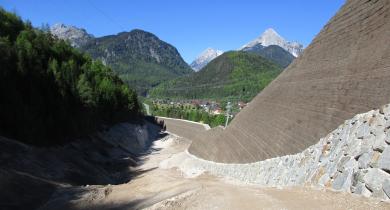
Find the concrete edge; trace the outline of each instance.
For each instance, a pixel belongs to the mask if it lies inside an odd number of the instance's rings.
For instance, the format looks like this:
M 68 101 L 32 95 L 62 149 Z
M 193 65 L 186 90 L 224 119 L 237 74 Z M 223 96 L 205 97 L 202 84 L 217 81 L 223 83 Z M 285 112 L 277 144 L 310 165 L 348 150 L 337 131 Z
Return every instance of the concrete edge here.
M 158 116 L 153 116 L 155 117 L 163 119 L 175 120 L 180 121 L 191 123 L 202 125 L 204 125 L 202 126 L 206 129 L 204 130 L 208 130 L 212 128 L 207 124 L 196 122 L 188 120 L 173 118 Z

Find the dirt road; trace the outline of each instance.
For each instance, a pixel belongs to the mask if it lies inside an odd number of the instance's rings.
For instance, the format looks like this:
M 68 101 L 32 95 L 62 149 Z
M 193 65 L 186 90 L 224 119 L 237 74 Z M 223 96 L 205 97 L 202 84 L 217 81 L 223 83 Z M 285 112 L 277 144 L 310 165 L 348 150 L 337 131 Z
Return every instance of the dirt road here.
M 239 184 L 205 174 L 192 178 L 185 177 L 181 172 L 174 169 L 165 170 L 159 167 L 159 163 L 173 155 L 186 149 L 190 143 L 186 139 L 168 136 L 160 140 L 154 142 L 152 154 L 146 157 L 137 169 L 141 173 L 134 179 L 126 184 L 106 186 L 90 186 L 74 189 L 68 189 L 54 197 L 43 209 L 49 209 L 53 207 L 57 209 L 390 209 L 390 205 L 373 199 L 369 199 L 345 193 L 340 193 L 303 187 L 299 187 L 284 189 L 264 188 Z

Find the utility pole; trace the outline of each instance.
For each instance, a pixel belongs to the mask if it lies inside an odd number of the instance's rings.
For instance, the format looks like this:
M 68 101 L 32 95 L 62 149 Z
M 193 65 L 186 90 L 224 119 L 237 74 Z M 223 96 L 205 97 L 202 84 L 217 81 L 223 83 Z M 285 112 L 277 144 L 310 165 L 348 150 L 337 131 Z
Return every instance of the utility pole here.
M 225 129 L 227 127 L 229 119 L 230 114 L 231 104 L 232 103 L 228 102 L 226 108 L 226 116 Z

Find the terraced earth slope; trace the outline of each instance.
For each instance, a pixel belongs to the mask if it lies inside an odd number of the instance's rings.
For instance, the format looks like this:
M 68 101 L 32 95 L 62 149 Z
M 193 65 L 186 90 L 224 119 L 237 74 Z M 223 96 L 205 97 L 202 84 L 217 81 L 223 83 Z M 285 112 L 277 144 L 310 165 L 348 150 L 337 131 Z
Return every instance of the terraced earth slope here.
M 362 1 L 348 0 L 335 16 L 325 26 L 303 53 L 250 103 L 246 108 L 237 115 L 228 128 L 216 135 L 196 139 L 189 148 L 189 152 L 201 158 L 218 162 L 233 163 L 247 163 L 299 152 L 317 142 L 319 138 L 324 136 L 346 120 L 357 114 L 379 107 L 390 102 L 390 0 L 368 0 Z

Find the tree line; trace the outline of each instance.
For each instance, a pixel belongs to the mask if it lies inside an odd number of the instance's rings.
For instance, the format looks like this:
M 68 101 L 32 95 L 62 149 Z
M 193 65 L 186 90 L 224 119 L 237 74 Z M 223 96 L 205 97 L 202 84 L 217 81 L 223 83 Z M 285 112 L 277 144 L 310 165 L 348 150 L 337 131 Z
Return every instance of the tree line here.
M 0 135 L 10 137 L 28 143 L 36 145 L 52 145 L 66 142 L 70 139 L 87 134 L 97 129 L 104 124 L 109 124 L 129 119 L 136 120 L 141 115 L 140 108 L 136 93 L 125 84 L 114 72 L 99 61 L 94 61 L 87 55 L 80 52 L 72 47 L 66 42 L 53 37 L 49 31 L 35 28 L 28 21 L 24 22 L 21 18 L 0 8 Z
M 154 116 L 168 117 L 172 118 L 183 119 L 192 121 L 197 122 L 201 122 L 210 125 L 210 127 L 215 127 L 220 125 L 225 126 L 226 116 L 222 115 L 223 114 L 213 115 L 207 112 L 201 108 L 193 108 L 189 109 L 184 107 L 185 106 L 166 106 L 164 107 L 156 105 L 152 105 L 151 108 L 151 114 Z

